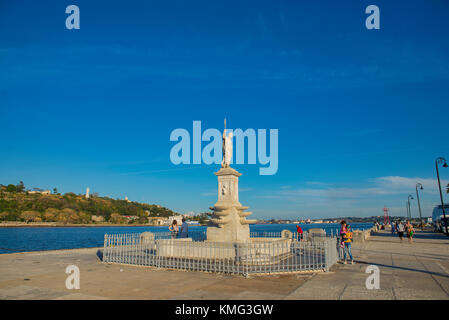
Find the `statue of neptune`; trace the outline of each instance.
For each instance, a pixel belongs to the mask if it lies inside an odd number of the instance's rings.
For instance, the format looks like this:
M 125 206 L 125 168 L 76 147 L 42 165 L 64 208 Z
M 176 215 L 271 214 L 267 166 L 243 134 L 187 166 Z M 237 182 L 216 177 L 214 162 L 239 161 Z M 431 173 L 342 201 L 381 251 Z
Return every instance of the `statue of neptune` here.
M 230 163 L 232 158 L 233 146 L 232 140 L 233 136 L 233 134 L 231 131 L 227 136 L 226 133 L 226 119 L 224 119 L 223 143 L 222 149 L 223 151 L 223 158 L 221 166 L 224 168 L 230 167 Z

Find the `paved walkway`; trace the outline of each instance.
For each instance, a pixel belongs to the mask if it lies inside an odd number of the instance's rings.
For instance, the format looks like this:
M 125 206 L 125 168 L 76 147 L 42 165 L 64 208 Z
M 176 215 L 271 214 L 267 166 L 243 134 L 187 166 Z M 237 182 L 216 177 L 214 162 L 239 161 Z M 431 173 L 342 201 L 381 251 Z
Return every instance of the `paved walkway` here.
M 414 244 L 400 243 L 398 238 L 384 232 L 376 235 L 363 244 L 354 244 L 353 252 L 357 263 L 353 265 L 336 265 L 327 273 L 263 276 L 246 278 L 208 273 L 161 270 L 152 268 L 102 264 L 97 256 L 98 249 L 82 249 L 26 253 L 6 254 L 0 255 L 0 299 L 194 299 L 388 299 L 449 299 L 449 238 L 443 235 L 419 231 Z M 77 290 L 68 290 L 65 286 L 66 277 L 65 268 L 72 263 L 80 268 L 81 289 Z M 368 274 L 365 274 L 366 267 L 372 263 L 380 267 L 380 290 L 366 290 L 365 283 Z
M 442 234 L 418 231 L 413 244 L 409 244 L 406 238 L 402 243 L 397 236 L 392 236 L 390 232 L 383 231 L 378 233 L 362 244 L 354 244 L 353 253 L 356 261 L 356 265 L 337 265 L 327 274 L 318 274 L 288 295 L 287 299 L 397 299 L 449 299 L 449 238 Z M 380 270 L 380 290 L 367 290 L 365 283 L 368 276 L 365 272 L 368 265 L 377 265 Z

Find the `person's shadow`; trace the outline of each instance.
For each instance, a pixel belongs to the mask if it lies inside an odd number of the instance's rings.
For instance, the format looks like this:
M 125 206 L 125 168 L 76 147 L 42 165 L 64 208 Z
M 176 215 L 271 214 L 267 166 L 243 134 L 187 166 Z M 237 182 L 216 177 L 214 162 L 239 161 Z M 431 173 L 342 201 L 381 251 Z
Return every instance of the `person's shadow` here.
M 96 254 L 100 261 L 103 261 L 103 251 L 102 249 L 98 249 L 96 253 Z

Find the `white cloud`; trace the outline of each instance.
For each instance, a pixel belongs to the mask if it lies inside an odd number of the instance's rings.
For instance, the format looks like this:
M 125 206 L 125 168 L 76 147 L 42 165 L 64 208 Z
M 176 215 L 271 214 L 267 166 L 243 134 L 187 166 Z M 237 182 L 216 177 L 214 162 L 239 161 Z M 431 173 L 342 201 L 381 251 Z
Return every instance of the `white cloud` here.
M 396 176 L 388 176 L 386 177 L 380 177 L 371 180 L 378 185 L 378 187 L 388 191 L 393 194 L 404 193 L 404 190 L 408 190 L 415 191 L 415 187 L 418 182 L 422 184 L 424 189 L 419 192 L 425 193 L 436 194 L 439 192 L 438 189 L 437 179 L 431 178 L 423 178 L 417 177 L 411 178 Z M 448 184 L 449 180 L 441 180 L 442 188 Z
M 287 190 L 283 189 L 267 197 L 277 198 L 290 197 L 312 197 L 335 198 L 356 198 L 375 197 L 385 195 L 396 195 L 409 193 L 414 194 L 415 192 L 415 187 L 418 182 L 422 184 L 424 189 L 419 193 L 438 194 L 437 180 L 432 178 L 421 178 L 419 177 L 411 178 L 396 176 L 387 176 L 370 179 L 368 180 L 368 184 L 360 187 L 325 187 L 329 184 L 317 182 L 306 182 L 309 184 L 319 186 L 316 188 L 300 188 Z M 449 182 L 449 180 L 442 180 L 441 182 L 442 186 L 446 186 Z
M 278 212 L 295 217 L 301 216 L 308 217 L 366 216 L 377 215 L 383 216 L 382 210 L 384 205 L 390 208 L 390 215 L 397 216 L 405 216 L 405 205 L 408 193 L 415 197 L 411 204 L 413 217 L 418 215 L 415 186 L 418 181 L 423 185 L 424 189 L 419 191 L 421 207 L 423 216 L 430 216 L 434 206 L 439 203 L 437 180 L 433 178 L 386 176 L 369 179 L 363 183 L 336 187 L 325 183 L 315 182 L 305 182 L 312 187 L 294 188 L 281 188 L 268 194 L 258 196 L 259 199 L 271 199 L 282 200 Z M 442 187 L 446 186 L 449 182 L 448 180 L 441 180 Z M 444 195 L 446 202 L 449 196 Z

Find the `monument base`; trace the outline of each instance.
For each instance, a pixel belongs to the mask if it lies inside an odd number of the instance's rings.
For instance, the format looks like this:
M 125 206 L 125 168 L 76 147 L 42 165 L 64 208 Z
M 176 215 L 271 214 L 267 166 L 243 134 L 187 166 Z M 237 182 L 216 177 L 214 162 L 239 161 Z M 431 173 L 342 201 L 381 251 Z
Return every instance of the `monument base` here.
M 188 238 L 184 239 L 161 239 L 155 241 L 156 253 L 157 257 L 171 258 L 194 259 L 231 260 L 244 265 L 262 265 L 279 263 L 280 259 L 287 258 L 291 253 L 291 246 L 292 240 L 284 238 L 253 238 L 244 243 L 240 242 L 217 242 L 213 241 L 193 242 Z
M 244 206 L 239 202 L 238 193 L 238 178 L 242 174 L 230 167 L 224 167 L 214 174 L 218 177 L 218 200 L 214 207 L 209 208 L 213 211 L 207 231 L 207 240 L 217 242 L 236 242 L 243 243 L 250 240 L 250 235 L 249 224 L 257 222 L 254 220 L 248 220 L 245 218 L 252 213 L 244 211 L 249 208 Z
M 241 225 L 235 227 L 237 228 L 225 227 L 226 228 L 214 227 L 212 226 L 207 228 L 207 240 L 215 242 L 246 242 L 250 240 L 250 236 L 249 225 Z

